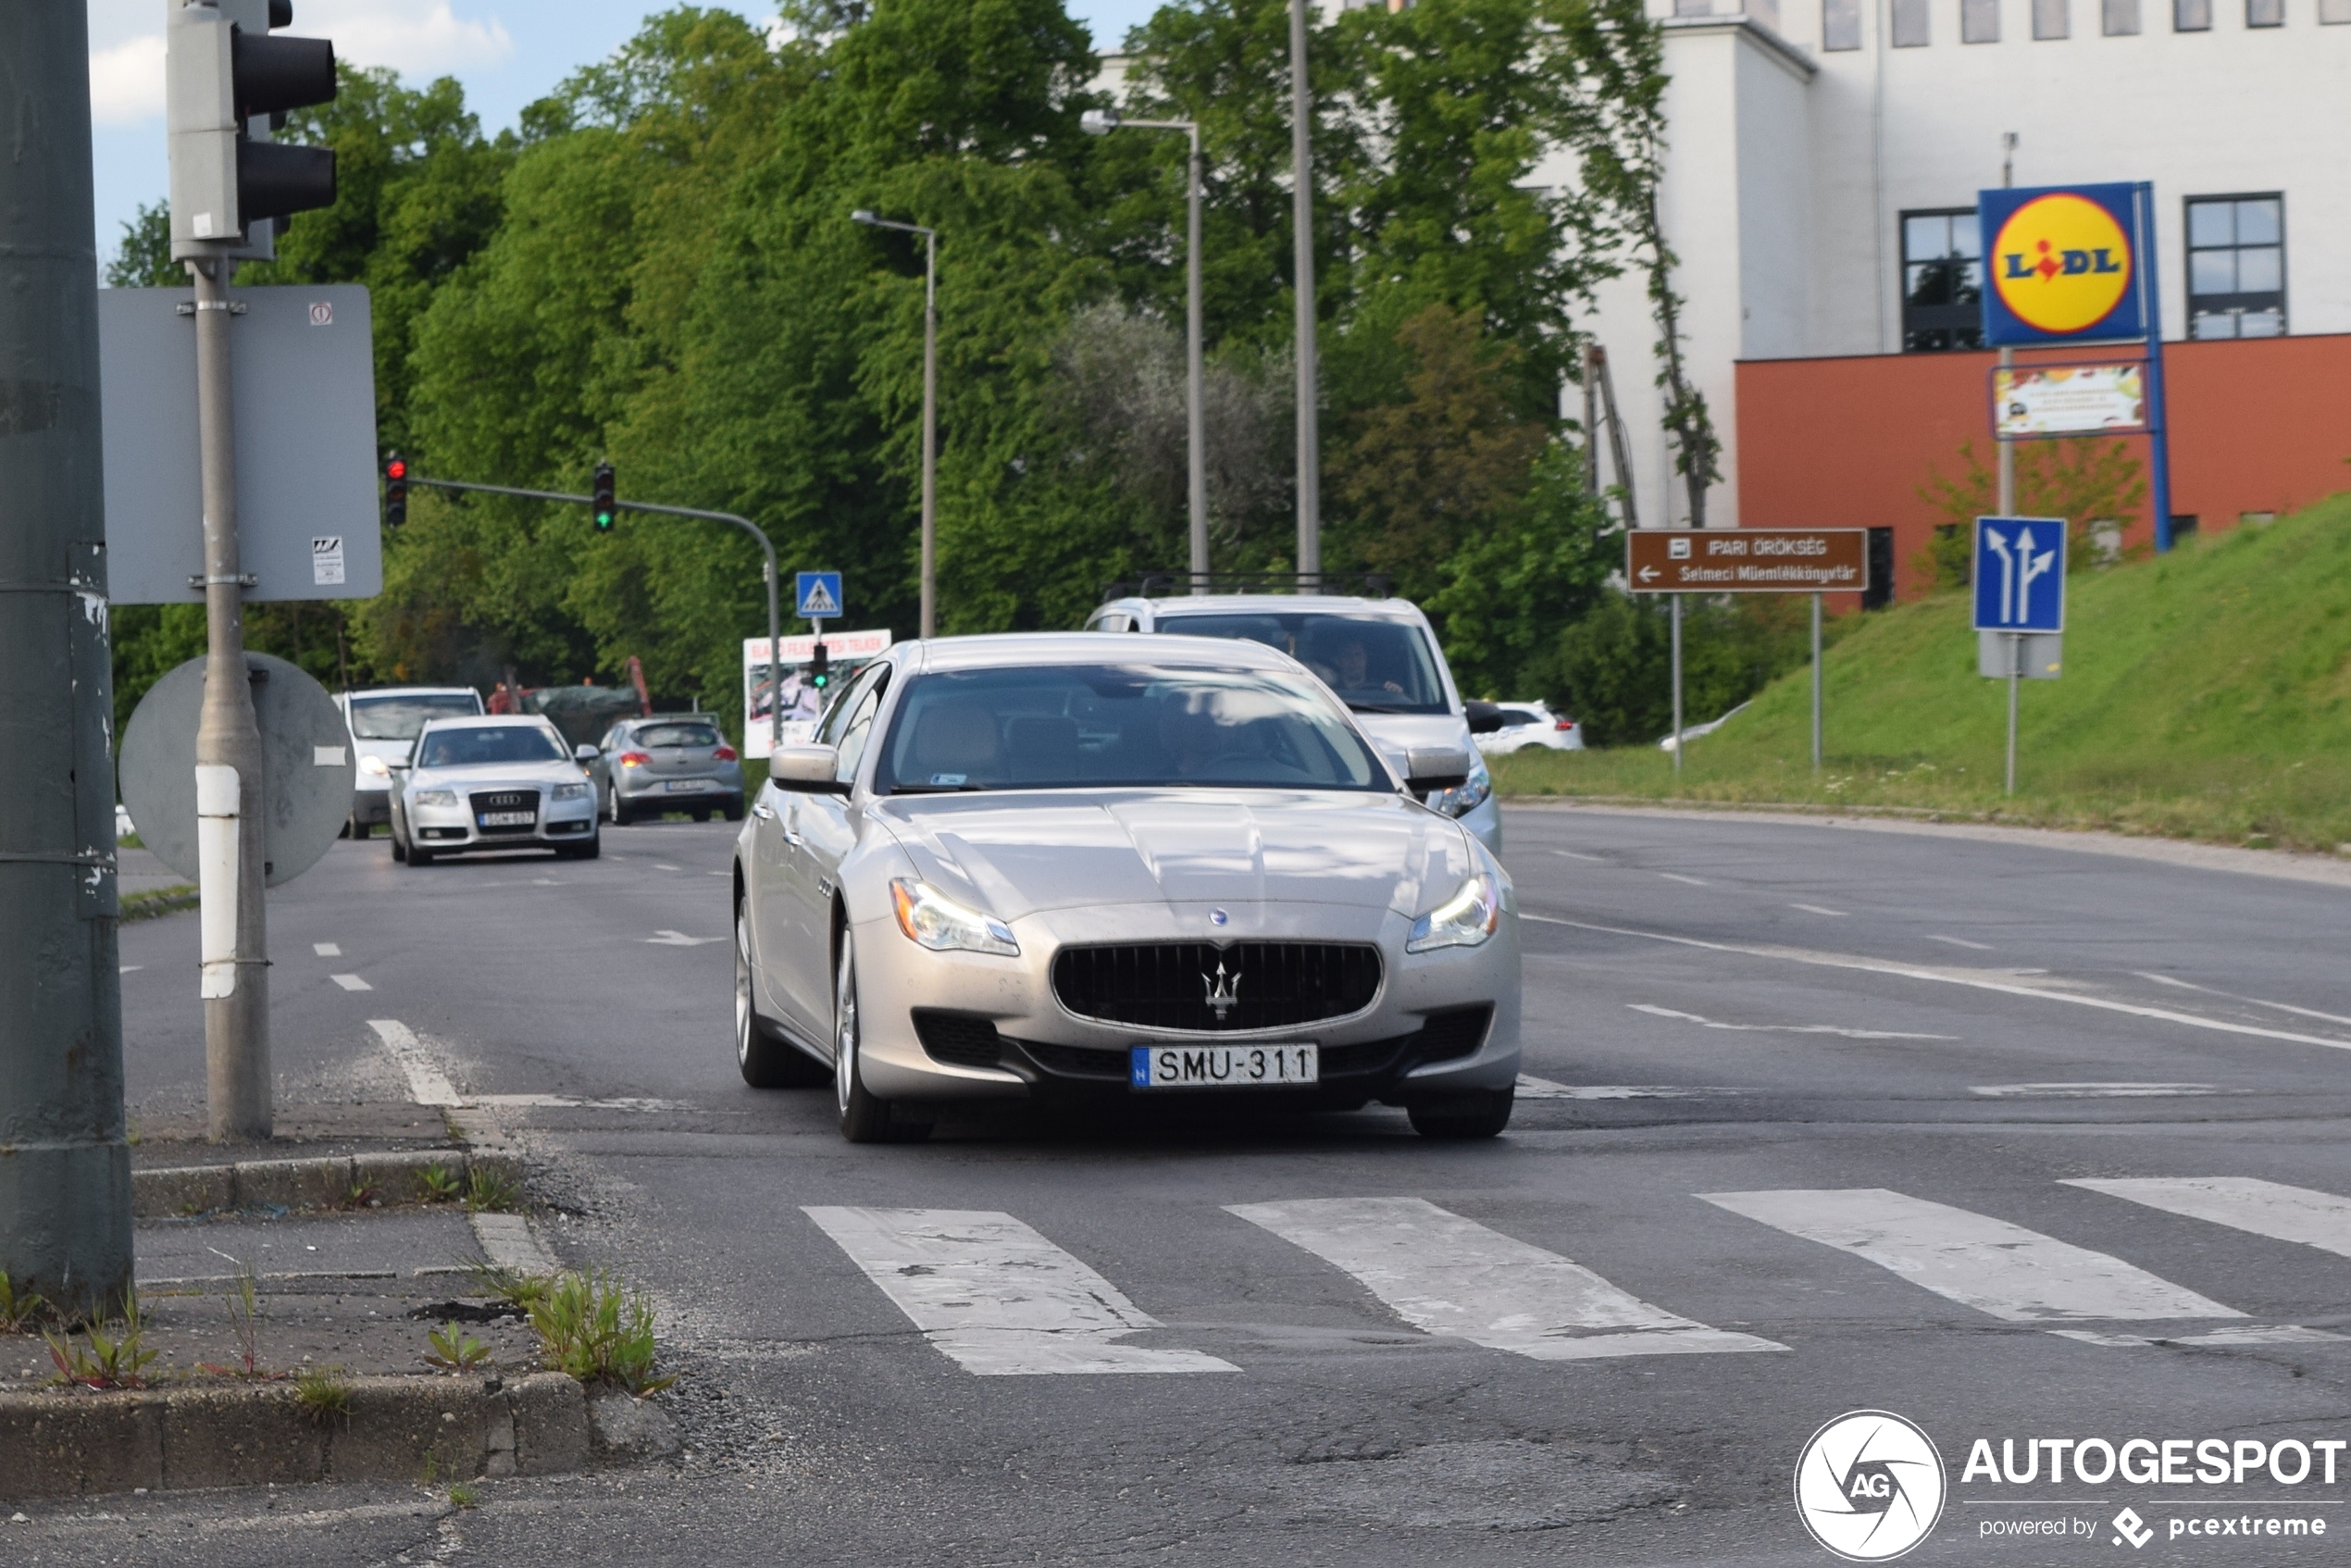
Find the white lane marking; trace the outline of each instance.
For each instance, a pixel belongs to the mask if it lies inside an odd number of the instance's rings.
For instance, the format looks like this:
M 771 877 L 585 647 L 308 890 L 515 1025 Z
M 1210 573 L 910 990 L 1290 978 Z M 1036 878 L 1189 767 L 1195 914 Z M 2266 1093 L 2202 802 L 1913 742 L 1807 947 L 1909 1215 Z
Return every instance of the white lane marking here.
M 2017 971 L 1999 971 L 2009 979 L 1997 979 L 1982 971 L 1947 970 L 1866 957 L 1760 944 L 1723 943 L 1664 933 L 1606 926 L 1521 911 L 1520 919 L 1606 934 L 1617 935 L 1716 952 L 1964 986 L 2010 995 L 2067 1003 L 2232 1034 L 2351 1050 L 2351 1039 L 2277 1030 L 2073 992 L 2012 983 Z
M 1522 1074 L 1516 1081 L 1515 1097 L 1525 1100 L 1563 1100 L 1594 1101 L 1659 1098 L 1671 1099 L 1741 1095 L 1756 1092 L 1752 1089 L 1722 1087 L 1596 1085 L 1572 1086 Z
M 1823 916 L 1837 917 L 1847 917 L 1847 912 L 1810 903 L 1797 902 L 1788 906 L 1797 910 Z
M 127 974 L 138 971 L 145 966 L 138 964 L 119 965 L 118 974 Z
M 656 935 L 643 940 L 649 944 L 690 947 L 722 941 L 724 938 L 694 938 L 672 929 L 659 928 Z
M 413 1103 L 429 1107 L 458 1107 L 466 1102 L 409 1027 L 393 1019 L 372 1019 L 367 1022 L 407 1080 Z
M 662 1099 L 629 1097 L 593 1099 L 548 1093 L 475 1094 L 466 1102 L 472 1107 L 494 1109 L 570 1108 L 653 1113 L 692 1108 L 688 1102 Z
M 683 869 L 678 865 L 656 862 L 655 868 L 664 871 L 676 872 Z
M 1663 878 L 1696 887 L 1706 887 L 1710 885 L 1707 882 L 1696 877 L 1679 874 L 1660 872 L 1656 874 Z
M 729 877 L 733 874 L 728 870 L 706 870 L 705 875 L 715 877 Z
M 2346 1337 L 2321 1330 L 2295 1325 L 2223 1327 L 2197 1334 L 2163 1337 L 2146 1337 L 2072 1329 L 2049 1329 L 2051 1335 L 2108 1348 L 2137 1348 L 2157 1345 L 2176 1345 L 2222 1347 L 2254 1345 L 2340 1342 Z
M 339 944 L 332 942 L 317 942 L 313 944 L 315 955 L 325 957 L 338 957 L 342 955 Z
M 330 979 L 340 987 L 347 991 L 357 992 L 373 990 L 373 987 L 359 975 L 338 973 L 330 975 Z
M 1883 1188 L 1757 1191 L 1698 1194 L 1707 1201 L 1776 1228 L 1864 1258 L 1930 1291 L 2007 1321 L 2238 1318 L 2247 1315 L 2121 1261 L 1995 1218 Z
M 1553 849 L 1549 852 L 1557 856 L 1588 862 L 1604 863 L 1606 857 L 1562 849 Z
M 532 886 L 550 887 L 566 885 L 562 879 L 554 878 L 535 878 L 532 882 Z
M 1101 1275 L 1011 1214 L 1001 1212 L 808 1206 L 803 1211 L 942 1352 L 978 1375 L 1227 1372 L 1240 1369 L 1217 1358 L 1190 1350 L 1145 1348 L 1116 1343 L 1130 1334 L 1163 1325 L 1138 1309 Z
M 1941 934 L 1922 933 L 1925 939 L 1952 946 L 1973 951 L 1993 951 L 1991 945 Z
M 2276 1239 L 2296 1243 L 2351 1258 L 2351 1198 L 2255 1178 L 2219 1176 L 2162 1178 L 2071 1178 L 2063 1184 L 2093 1190 L 2169 1213 L 2203 1220 Z
M 2154 972 L 2133 972 L 2137 977 L 2170 987 L 2223 998 L 2293 1014 L 2337 1024 L 2351 1025 L 2350 1017 L 2219 990 Z
M 530 1276 L 550 1275 L 560 1271 L 561 1264 L 537 1233 L 528 1215 L 475 1211 L 468 1218 L 485 1257 L 496 1268 Z
M 1971 1086 L 1971 1093 L 1992 1098 L 2138 1098 L 2201 1096 L 2227 1092 L 2210 1084 L 2114 1081 L 2084 1081 L 2005 1084 Z
M 1227 1210 L 1346 1271 L 1404 1319 L 1424 1330 L 1539 1360 L 1582 1360 L 1648 1354 L 1782 1350 L 1787 1347 L 1753 1336 L 1713 1328 L 1640 1300 L 1568 1258 L 1515 1239 L 1418 1198 L 1400 1197 L 1295 1201 L 1227 1206 Z
M 1712 1029 L 1744 1032 L 1763 1032 L 1827 1035 L 1866 1039 L 1956 1040 L 1959 1037 L 1927 1033 L 1867 1030 L 1831 1026 L 1760 1025 L 1737 1024 L 1714 1021 L 1697 1014 L 1651 1004 L 1626 1004 L 1630 1009 L 1656 1016 L 1696 1024 Z

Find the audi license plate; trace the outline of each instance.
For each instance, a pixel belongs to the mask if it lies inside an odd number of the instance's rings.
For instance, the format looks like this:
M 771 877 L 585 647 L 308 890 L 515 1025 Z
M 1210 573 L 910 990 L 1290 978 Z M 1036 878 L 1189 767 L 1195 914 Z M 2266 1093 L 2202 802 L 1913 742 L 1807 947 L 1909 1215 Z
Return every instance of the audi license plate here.
M 1316 1084 L 1319 1080 L 1319 1046 L 1310 1043 L 1195 1046 L 1137 1046 L 1130 1052 L 1130 1084 L 1137 1089 L 1207 1087 L 1270 1087 Z
M 535 813 L 528 811 L 501 811 L 478 814 L 478 826 L 484 828 L 519 827 L 534 826 L 536 819 Z

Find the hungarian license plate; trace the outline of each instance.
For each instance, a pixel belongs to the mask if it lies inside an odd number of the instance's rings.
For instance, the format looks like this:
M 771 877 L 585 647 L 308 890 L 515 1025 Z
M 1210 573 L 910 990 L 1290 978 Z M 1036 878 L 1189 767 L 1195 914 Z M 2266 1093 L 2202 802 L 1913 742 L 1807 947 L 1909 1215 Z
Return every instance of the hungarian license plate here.
M 532 826 L 536 820 L 536 814 L 529 811 L 505 811 L 478 814 L 478 827 L 486 828 Z
M 668 780 L 664 787 L 666 790 L 672 792 L 697 792 L 709 789 L 709 781 L 702 779 Z
M 1189 1046 L 1136 1046 L 1130 1052 L 1130 1084 L 1137 1089 L 1214 1087 L 1246 1088 L 1310 1085 L 1319 1082 L 1319 1047 L 1312 1043 L 1275 1044 Z

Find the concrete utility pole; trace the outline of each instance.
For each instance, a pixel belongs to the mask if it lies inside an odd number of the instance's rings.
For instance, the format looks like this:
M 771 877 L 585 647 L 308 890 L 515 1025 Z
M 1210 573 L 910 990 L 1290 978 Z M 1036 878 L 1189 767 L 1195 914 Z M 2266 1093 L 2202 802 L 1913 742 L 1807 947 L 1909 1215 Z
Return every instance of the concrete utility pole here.
M 926 245 L 924 394 L 923 398 L 920 545 L 920 635 L 927 639 L 936 635 L 937 308 L 936 292 L 936 230 L 927 226 L 882 218 L 870 209 L 856 209 L 850 217 L 856 223 L 921 235 Z
M 112 691 L 106 612 L 86 8 L 48 0 L 0 0 L 0 123 L 10 127 L 10 151 L 0 158 L 0 729 L 15 783 L 0 821 L 0 1263 L 16 1292 L 35 1291 L 69 1318 L 118 1312 L 131 1284 L 131 1180 L 124 1116 L 110 744 Z
M 1294 283 L 1296 318 L 1297 552 L 1301 591 L 1320 587 L 1318 392 L 1312 171 L 1311 143 L 1312 99 L 1308 70 L 1308 0 L 1291 0 L 1290 10 L 1294 193 L 1293 196 Z

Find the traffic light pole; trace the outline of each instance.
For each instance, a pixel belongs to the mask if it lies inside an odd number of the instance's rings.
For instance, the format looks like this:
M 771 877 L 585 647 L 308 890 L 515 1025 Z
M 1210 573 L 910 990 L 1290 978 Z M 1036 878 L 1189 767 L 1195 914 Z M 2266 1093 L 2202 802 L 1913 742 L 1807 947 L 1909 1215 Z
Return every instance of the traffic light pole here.
M 13 780 L 0 824 L 0 1263 L 19 1299 L 34 1292 L 68 1319 L 113 1315 L 131 1288 L 132 1238 L 130 1157 L 124 1115 L 110 737 L 112 704 L 105 556 L 86 14 L 83 6 L 0 0 L 0 117 L 14 143 L 0 164 L 0 736 L 6 737 Z
M 770 741 L 771 750 L 778 741 L 780 720 L 780 625 L 777 555 L 769 537 L 746 517 L 726 512 L 616 499 L 613 505 L 621 510 L 727 522 L 745 530 L 761 547 L 765 559 L 766 614 L 768 629 Z M 595 504 L 593 496 L 472 482 L 429 479 L 410 474 L 407 483 L 451 491 L 482 492 L 563 503 Z
M 202 998 L 205 1005 L 209 1133 L 214 1139 L 267 1139 L 274 1129 L 268 1025 L 263 753 L 243 640 L 243 578 L 239 542 L 230 333 L 233 309 L 225 280 L 234 262 L 219 256 L 187 263 L 193 280 L 207 641 L 204 697 L 196 738 Z

